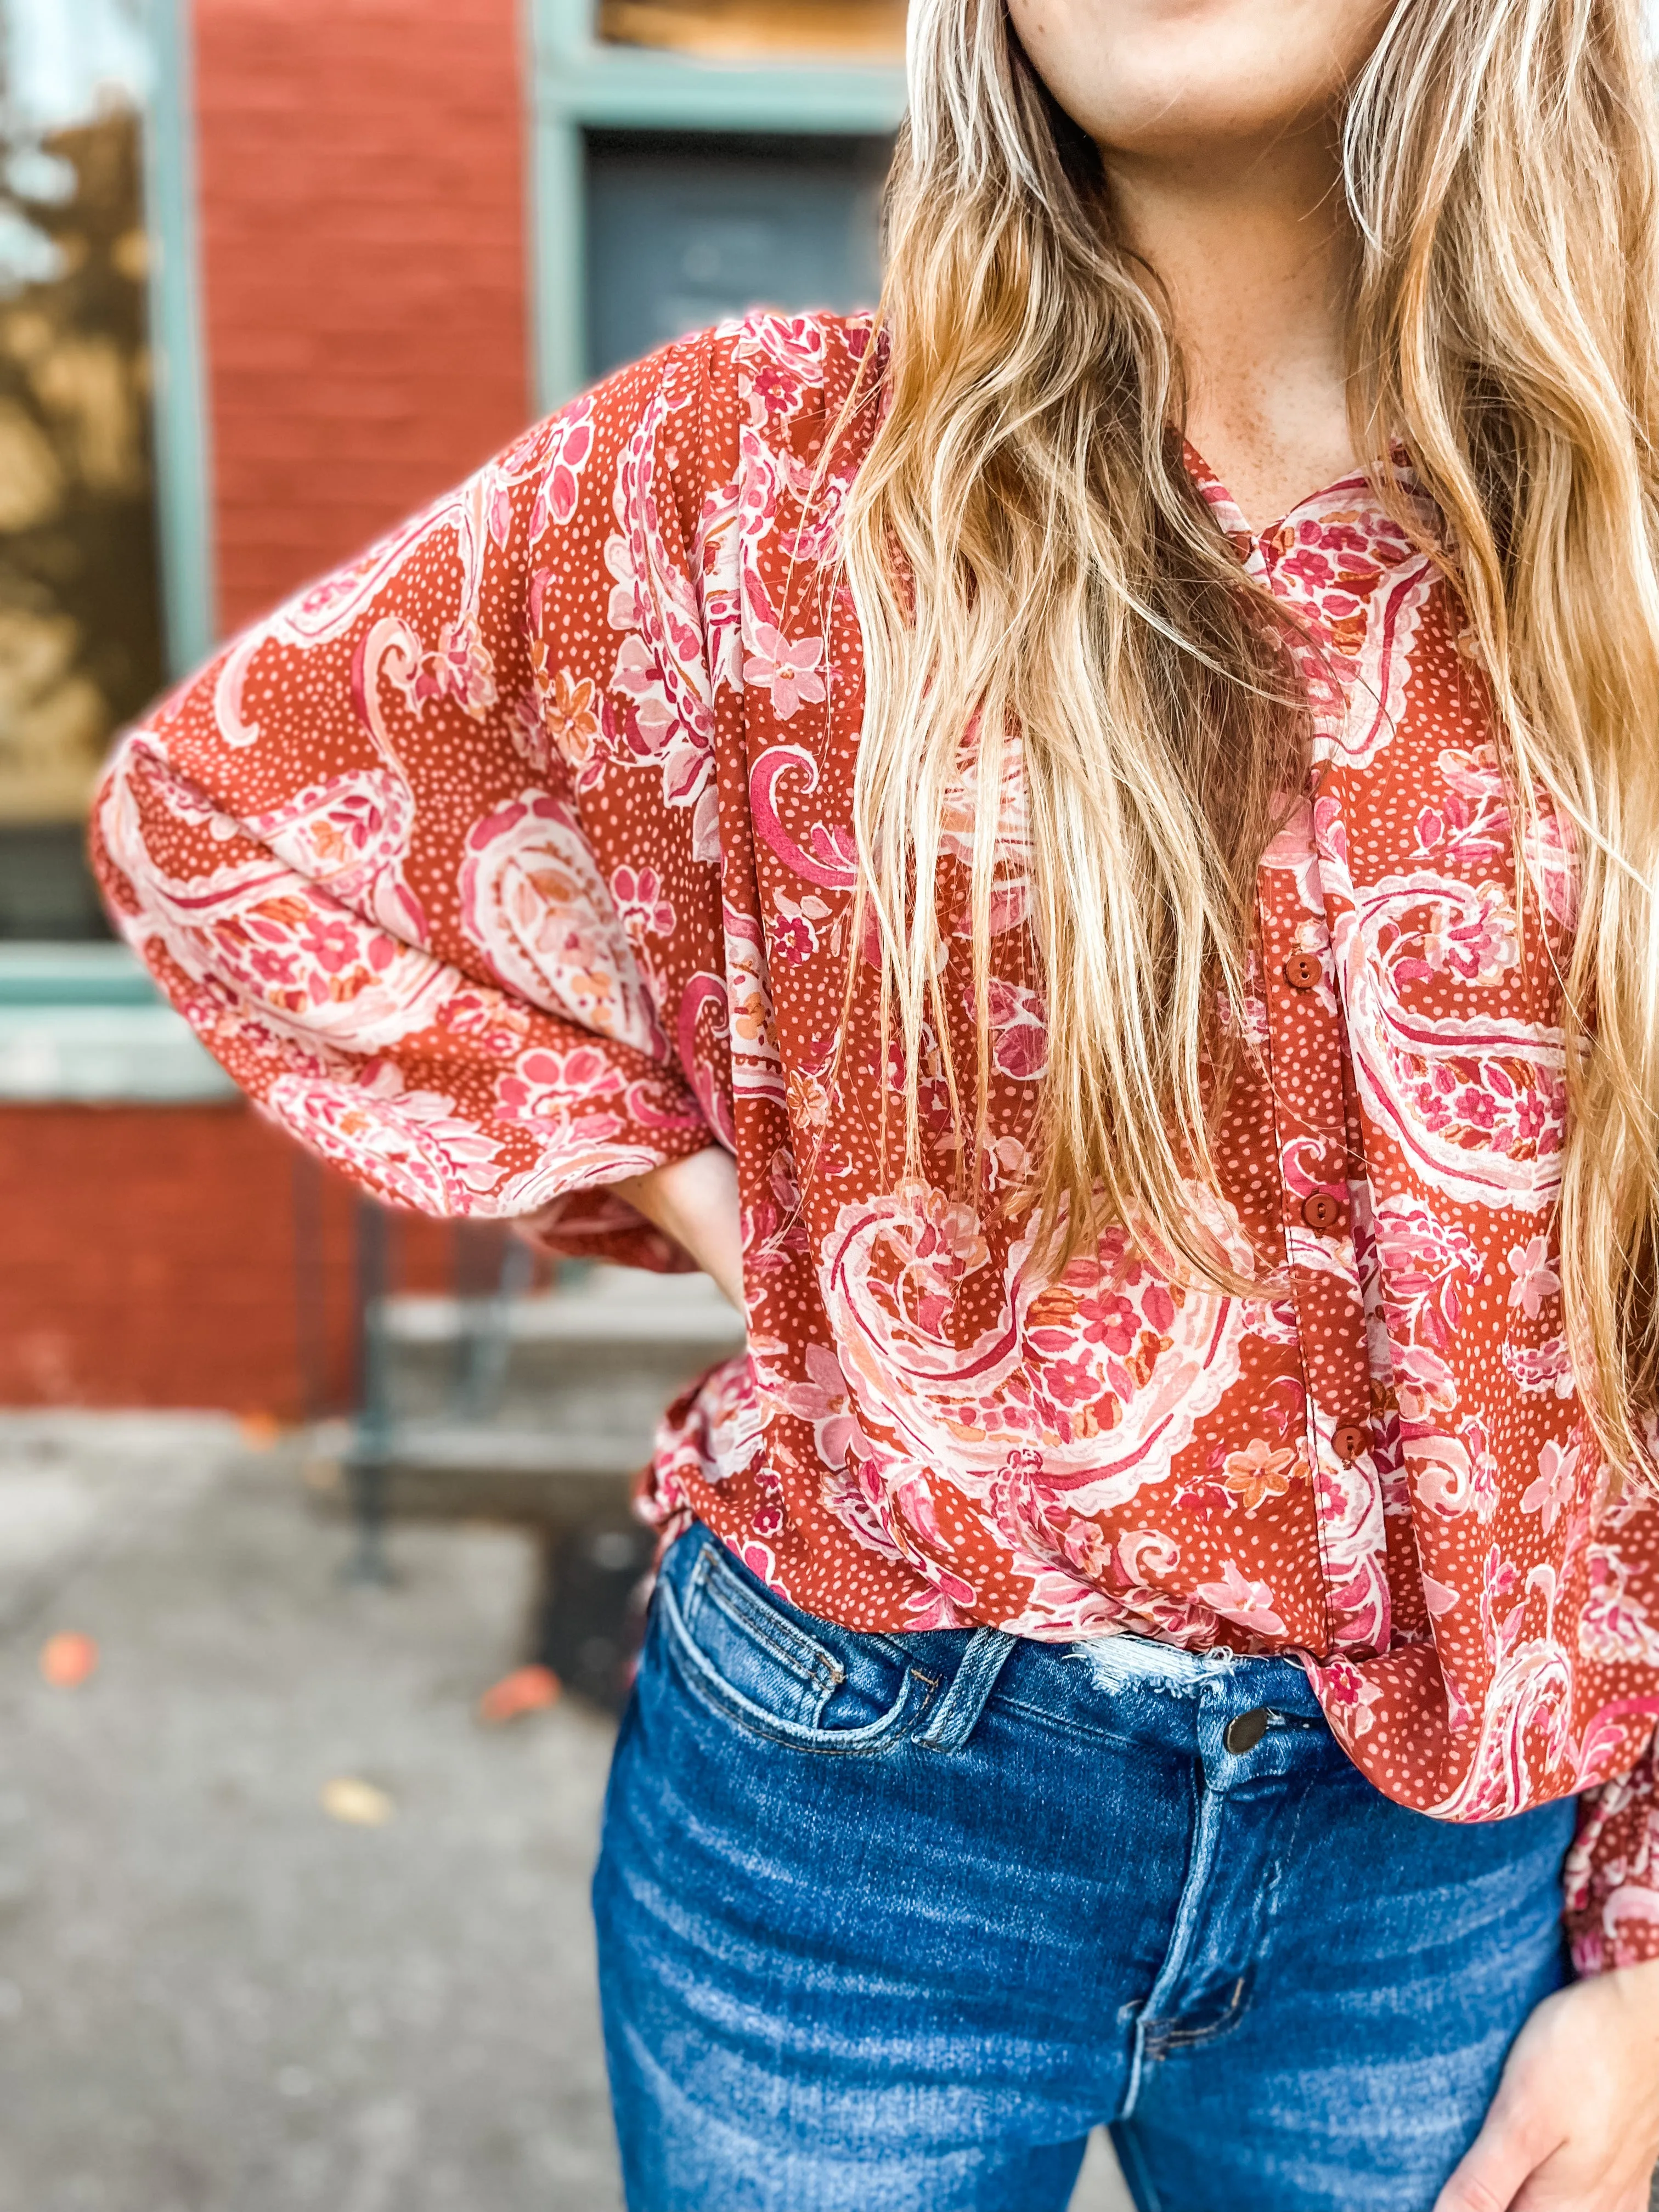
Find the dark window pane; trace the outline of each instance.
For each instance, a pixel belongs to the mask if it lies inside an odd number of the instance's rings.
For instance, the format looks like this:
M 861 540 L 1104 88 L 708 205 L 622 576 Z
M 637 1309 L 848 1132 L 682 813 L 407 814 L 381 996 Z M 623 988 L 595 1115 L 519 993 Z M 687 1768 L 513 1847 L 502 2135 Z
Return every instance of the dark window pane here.
M 756 307 L 842 309 L 872 304 L 878 289 L 878 198 L 890 156 L 890 142 L 878 138 L 787 140 L 610 132 L 591 134 L 587 149 L 590 372 L 598 376 L 666 341 Z
M 75 940 L 102 939 L 110 935 L 86 859 L 82 823 L 0 824 L 0 940 L 33 939 Z

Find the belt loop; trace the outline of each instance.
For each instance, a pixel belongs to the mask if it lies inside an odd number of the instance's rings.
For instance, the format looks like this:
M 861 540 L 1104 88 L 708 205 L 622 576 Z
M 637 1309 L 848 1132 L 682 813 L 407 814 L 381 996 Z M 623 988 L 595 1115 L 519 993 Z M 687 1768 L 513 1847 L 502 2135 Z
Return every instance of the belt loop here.
M 983 1627 L 976 1631 L 966 1648 L 955 1674 L 930 1723 L 916 1740 L 922 1747 L 945 1753 L 959 1750 L 972 1733 L 1017 1638 L 995 1628 Z

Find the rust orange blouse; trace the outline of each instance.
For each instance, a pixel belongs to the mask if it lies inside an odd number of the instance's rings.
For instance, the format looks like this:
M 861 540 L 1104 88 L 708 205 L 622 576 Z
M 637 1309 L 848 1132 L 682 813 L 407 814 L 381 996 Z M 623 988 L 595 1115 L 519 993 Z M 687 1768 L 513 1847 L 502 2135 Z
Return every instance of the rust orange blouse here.
M 1256 536 L 1190 448 L 1187 462 L 1239 556 L 1327 645 L 1307 794 L 1262 860 L 1249 1057 L 1226 1103 L 1219 1194 L 1193 1196 L 1261 1296 L 1197 1295 L 1112 1237 L 1048 1283 L 992 1201 L 1025 1164 L 1044 1045 L 1017 835 L 1000 866 L 990 1153 L 969 1195 L 956 1195 L 935 1066 L 917 1071 L 930 1135 L 924 1178 L 890 1188 L 877 1170 L 880 1087 L 906 1079 L 878 1051 L 873 969 L 848 939 L 851 788 L 863 693 L 860 626 L 835 562 L 838 518 L 867 432 L 845 440 L 814 494 L 825 429 L 872 343 L 867 319 L 758 317 L 669 349 L 538 426 L 459 489 L 245 635 L 123 740 L 96 803 L 94 849 L 118 924 L 210 1048 L 276 1122 L 399 1205 L 524 1219 L 558 1249 L 658 1267 L 684 1264 L 605 1185 L 715 1141 L 735 1152 L 742 1194 L 748 1346 L 670 1409 L 648 1485 L 653 1514 L 699 1516 L 796 1603 L 860 1628 L 987 1623 L 1055 1642 L 1129 1632 L 1190 1647 L 1297 1653 L 1352 1758 L 1391 1797 L 1443 1819 L 1478 1820 L 1582 1792 L 1566 1910 L 1581 1969 L 1659 1955 L 1654 1732 L 1659 1709 L 1659 1510 L 1641 1491 L 1611 1497 L 1564 1345 L 1556 1257 L 1564 1057 L 1551 958 L 1574 926 L 1571 852 L 1547 832 L 1530 854 L 1537 911 L 1515 911 L 1512 827 L 1486 713 L 1448 589 L 1356 477 L 1324 490 Z M 959 832 L 947 830 L 943 899 L 963 1066 L 972 1067 Z M 838 1037 L 848 960 L 862 979 Z

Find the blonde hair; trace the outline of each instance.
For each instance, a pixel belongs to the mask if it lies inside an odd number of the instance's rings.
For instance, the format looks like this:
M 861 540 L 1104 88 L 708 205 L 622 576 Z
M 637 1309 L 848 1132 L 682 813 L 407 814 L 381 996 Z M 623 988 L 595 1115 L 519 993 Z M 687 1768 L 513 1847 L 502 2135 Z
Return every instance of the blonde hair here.
M 848 507 L 844 558 L 866 641 L 866 710 L 854 790 L 861 905 L 882 970 L 882 1030 L 903 1054 L 906 1168 L 920 1161 L 916 1070 L 942 1073 L 967 1173 L 985 1139 L 991 939 L 1023 875 L 1048 1026 L 1034 1169 L 1024 1192 L 1059 1265 L 1113 1221 L 1202 1280 L 1237 1283 L 1200 1225 L 1193 1187 L 1213 1184 L 1216 1101 L 1243 1023 L 1258 860 L 1304 757 L 1307 702 L 1286 657 L 1286 617 L 1241 570 L 1181 465 L 1182 374 L 1152 273 L 1115 243 L 1099 155 L 1042 87 L 997 0 L 914 0 L 910 110 L 889 190 L 882 414 Z M 1659 415 L 1659 129 L 1636 0 L 1411 0 L 1397 9 L 1346 100 L 1342 167 L 1358 246 L 1348 394 L 1356 452 L 1401 437 L 1447 526 L 1432 550 L 1457 589 L 1494 707 L 1517 820 L 1517 890 L 1555 812 L 1570 823 L 1581 879 L 1577 931 L 1563 982 L 1569 1113 L 1561 1214 L 1564 1301 L 1588 1411 L 1613 1463 L 1628 1466 L 1659 1386 L 1654 1297 L 1659 1060 L 1659 577 L 1656 509 Z M 972 1003 L 951 1002 L 939 934 L 940 853 L 965 859 Z M 1386 468 L 1376 494 L 1420 544 L 1422 526 Z M 977 1110 L 966 1128 L 958 1074 L 966 1051 L 975 1066 Z

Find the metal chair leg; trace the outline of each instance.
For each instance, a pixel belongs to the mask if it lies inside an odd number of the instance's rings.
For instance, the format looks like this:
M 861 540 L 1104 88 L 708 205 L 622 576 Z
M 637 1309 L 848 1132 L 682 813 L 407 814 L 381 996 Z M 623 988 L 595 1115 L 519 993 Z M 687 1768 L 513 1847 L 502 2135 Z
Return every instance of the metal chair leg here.
M 392 1426 L 385 1310 L 390 1271 L 391 1216 L 372 1199 L 358 1203 L 356 1224 L 356 1275 L 358 1364 L 358 1408 L 346 1462 L 356 1531 L 355 1548 L 343 1572 L 351 1583 L 385 1585 L 393 1580 L 385 1544 L 386 1470 L 392 1455 Z
M 498 1243 L 492 1237 L 483 1269 L 466 1267 L 465 1261 L 473 1255 L 465 1244 L 457 1252 L 462 1319 L 455 1395 L 456 1413 L 464 1422 L 484 1423 L 498 1416 L 510 1355 L 514 1304 L 529 1287 L 534 1267 L 534 1255 L 524 1239 L 510 1234 Z M 481 1291 L 473 1287 L 481 1273 L 490 1286 Z

